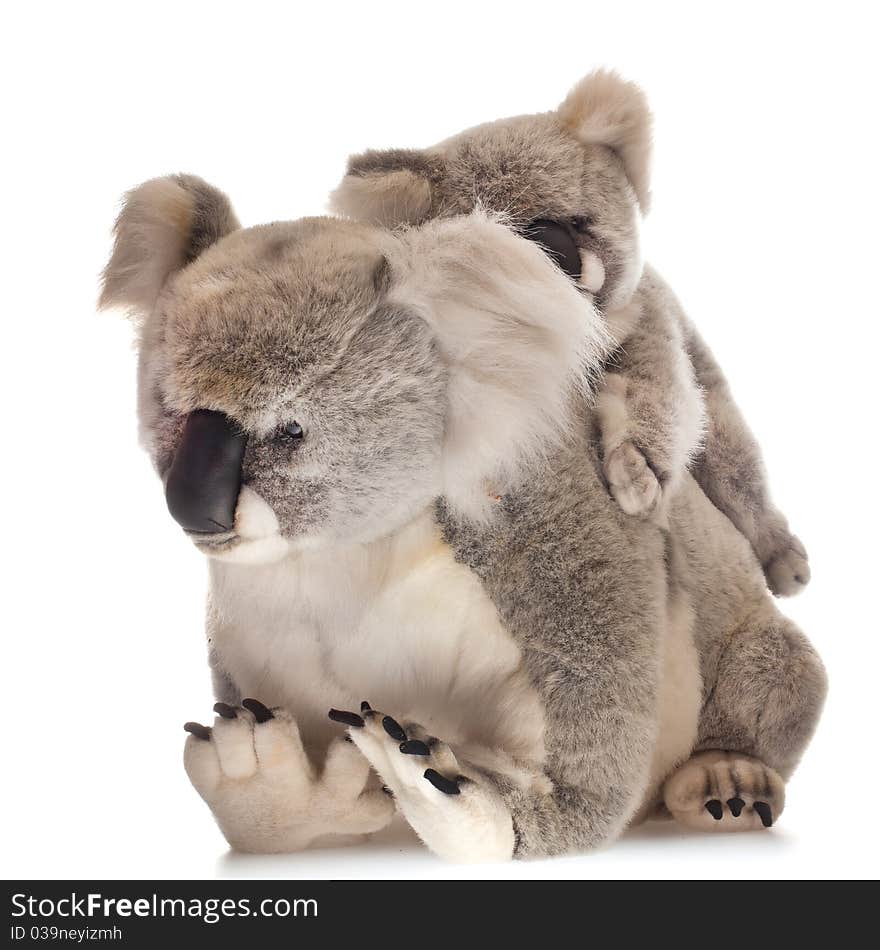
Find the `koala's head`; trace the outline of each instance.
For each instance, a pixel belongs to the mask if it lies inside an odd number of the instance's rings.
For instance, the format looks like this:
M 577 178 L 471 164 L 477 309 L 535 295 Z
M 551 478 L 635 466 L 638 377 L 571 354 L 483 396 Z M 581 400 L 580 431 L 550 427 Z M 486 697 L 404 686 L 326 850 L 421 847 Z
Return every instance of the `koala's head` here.
M 393 233 L 370 225 L 322 217 L 241 229 L 225 196 L 195 176 L 174 176 L 148 182 L 128 194 L 116 225 L 114 249 L 104 275 L 102 306 L 127 306 L 139 322 L 139 410 L 142 440 L 163 480 L 170 512 L 203 551 L 229 560 L 265 562 L 310 545 L 375 539 L 400 527 L 442 495 L 462 517 L 487 517 L 490 490 L 505 488 L 531 458 L 564 433 L 572 391 L 584 371 L 598 366 L 606 348 L 600 318 L 536 245 L 480 212 Z
M 648 209 L 651 118 L 642 90 L 611 72 L 598 71 L 581 80 L 556 111 L 500 120 L 475 127 L 427 149 L 369 151 L 350 159 L 347 175 L 331 197 L 331 208 L 352 218 L 391 227 L 402 224 L 418 224 L 432 218 L 465 213 L 477 207 L 505 214 L 512 224 L 546 247 L 564 270 L 592 295 L 599 309 L 610 310 L 627 304 L 643 271 L 638 236 L 640 214 Z

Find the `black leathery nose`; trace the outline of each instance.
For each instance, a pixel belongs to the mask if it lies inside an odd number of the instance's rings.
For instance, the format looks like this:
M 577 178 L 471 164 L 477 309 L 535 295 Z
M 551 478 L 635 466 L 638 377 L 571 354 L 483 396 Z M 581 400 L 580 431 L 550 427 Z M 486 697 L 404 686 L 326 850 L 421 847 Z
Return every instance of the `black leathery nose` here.
M 579 249 L 570 232 L 564 226 L 552 221 L 539 219 L 532 222 L 523 232 L 525 237 L 541 245 L 567 275 L 576 280 L 580 278 L 582 270 L 582 262 Z
M 234 515 L 241 484 L 241 468 L 248 436 L 225 414 L 211 410 L 191 411 L 185 422 L 181 438 L 165 481 L 166 502 L 172 517 L 188 532 L 215 534 L 231 530 L 234 525 Z

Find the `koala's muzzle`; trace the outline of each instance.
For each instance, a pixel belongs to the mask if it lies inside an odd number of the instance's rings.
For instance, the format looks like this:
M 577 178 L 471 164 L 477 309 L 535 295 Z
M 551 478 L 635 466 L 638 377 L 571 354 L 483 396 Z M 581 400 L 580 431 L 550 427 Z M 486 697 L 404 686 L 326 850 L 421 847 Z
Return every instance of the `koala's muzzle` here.
M 209 410 L 196 410 L 189 414 L 165 483 L 166 502 L 171 515 L 188 532 L 215 534 L 233 529 L 237 501 L 241 485 L 241 469 L 248 435 L 223 413 Z

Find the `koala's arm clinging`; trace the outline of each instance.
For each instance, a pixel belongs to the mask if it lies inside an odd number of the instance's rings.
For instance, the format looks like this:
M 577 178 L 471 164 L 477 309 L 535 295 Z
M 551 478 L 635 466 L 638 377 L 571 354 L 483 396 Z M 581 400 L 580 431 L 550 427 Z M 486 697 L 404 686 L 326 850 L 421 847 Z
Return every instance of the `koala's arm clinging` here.
M 627 335 L 611 360 L 598 395 L 598 414 L 605 474 L 613 495 L 628 514 L 649 512 L 689 466 L 704 492 L 749 541 L 763 568 L 769 588 L 777 595 L 793 595 L 807 583 L 810 575 L 805 548 L 789 530 L 785 516 L 772 504 L 760 449 L 734 401 L 723 372 L 668 286 L 648 267 L 632 302 L 619 314 L 609 314 L 609 322 L 631 319 Z
M 711 351 L 679 307 L 678 316 L 683 329 L 685 345 L 706 402 L 707 424 L 703 447 L 692 466 L 694 476 L 708 497 L 734 524 L 750 543 L 762 567 L 769 588 L 777 596 L 788 596 L 796 593 L 808 583 L 810 575 L 807 553 L 801 541 L 791 533 L 785 516 L 772 502 L 760 448 L 735 402 L 726 379 Z
M 686 354 L 680 324 L 658 304 L 644 285 L 624 310 L 608 316 L 612 331 L 621 341 L 610 357 L 597 397 L 597 415 L 600 432 L 604 473 L 611 491 L 621 508 L 629 515 L 649 514 L 674 489 L 700 444 L 704 421 L 704 406 L 691 364 Z

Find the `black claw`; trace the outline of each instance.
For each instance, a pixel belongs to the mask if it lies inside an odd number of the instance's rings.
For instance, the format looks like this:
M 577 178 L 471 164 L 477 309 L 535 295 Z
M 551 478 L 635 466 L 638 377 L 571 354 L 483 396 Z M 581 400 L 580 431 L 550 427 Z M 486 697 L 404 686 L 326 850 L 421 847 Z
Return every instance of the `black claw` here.
M 270 709 L 256 699 L 247 698 L 242 700 L 242 706 L 253 714 L 257 723 L 264 723 L 274 718 L 273 714 Z
M 764 827 L 771 827 L 773 823 L 772 810 L 768 803 L 761 801 L 756 801 L 753 805 L 754 810 L 760 817 Z
M 428 780 L 433 786 L 445 794 L 456 795 L 460 794 L 460 789 L 457 780 L 450 780 L 433 769 L 429 768 L 424 773 L 424 778 Z
M 360 705 L 361 712 L 367 712 L 373 710 L 368 701 L 363 700 Z
M 403 742 L 407 740 L 406 734 L 402 727 L 391 717 L 387 715 L 383 717 L 382 724 L 386 732 L 394 739 L 399 742 Z
M 197 722 L 188 722 L 184 724 L 184 730 L 200 740 L 209 741 L 211 737 L 211 729 Z
M 710 813 L 715 820 L 721 820 L 723 816 L 723 807 L 721 801 L 716 799 L 714 799 L 707 802 L 705 805 L 706 810 Z
M 360 728 L 364 727 L 364 719 L 358 714 L 353 712 L 331 709 L 328 714 L 330 719 L 353 727 Z
M 353 740 L 350 735 L 345 734 L 347 735 L 343 736 L 343 741 L 348 743 L 353 744 Z
M 394 796 L 393 792 L 387 785 L 383 785 L 381 789 L 383 793 L 393 798 Z
M 734 818 L 738 818 L 740 815 L 745 805 L 745 801 L 738 797 L 735 797 L 728 800 L 727 804 Z
M 427 756 L 430 754 L 430 749 L 425 743 L 419 740 L 411 739 L 400 743 L 400 752 L 406 754 L 412 755 Z
M 230 705 L 223 702 L 218 702 L 214 704 L 213 711 L 225 719 L 235 719 L 237 715 L 235 708 Z

